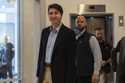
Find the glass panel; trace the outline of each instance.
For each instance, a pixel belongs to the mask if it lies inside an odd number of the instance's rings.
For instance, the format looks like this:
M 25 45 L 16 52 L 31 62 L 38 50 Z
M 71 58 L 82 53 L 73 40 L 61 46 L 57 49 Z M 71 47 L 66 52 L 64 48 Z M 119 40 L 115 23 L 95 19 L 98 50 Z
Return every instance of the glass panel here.
M 20 77 L 19 68 L 20 70 L 19 66 L 20 64 L 19 55 L 19 28 L 18 19 L 19 21 L 18 16 L 18 11 L 19 7 L 17 1 L 18 0 L 0 0 L 0 80 L 15 79 L 19 79 Z M 12 83 L 16 83 L 18 82 L 14 82 Z

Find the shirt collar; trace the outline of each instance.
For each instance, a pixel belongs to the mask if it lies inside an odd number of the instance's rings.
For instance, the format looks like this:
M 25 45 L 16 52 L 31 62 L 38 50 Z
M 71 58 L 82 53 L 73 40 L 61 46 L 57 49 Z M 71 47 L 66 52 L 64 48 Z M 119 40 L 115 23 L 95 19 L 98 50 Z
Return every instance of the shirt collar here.
M 84 33 L 86 30 L 87 29 L 83 29 L 80 33 L 81 35 L 84 34 Z
M 50 30 L 54 29 L 58 32 L 59 32 L 60 29 L 62 25 L 62 23 L 60 23 L 59 26 L 58 26 L 54 28 L 53 26 L 52 25 L 50 29 L 52 29 Z
M 76 34 L 76 39 L 77 39 L 82 35 L 85 33 L 86 29 L 83 29 L 77 36 Z

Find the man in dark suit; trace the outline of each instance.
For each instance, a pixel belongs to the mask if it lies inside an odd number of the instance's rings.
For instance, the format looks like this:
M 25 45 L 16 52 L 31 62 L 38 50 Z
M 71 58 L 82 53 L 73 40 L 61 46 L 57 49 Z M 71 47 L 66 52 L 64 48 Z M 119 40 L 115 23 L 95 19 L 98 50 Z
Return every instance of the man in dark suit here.
M 116 56 L 117 63 L 116 74 L 116 83 L 125 83 L 125 37 L 123 37 L 118 43 L 116 48 L 115 51 L 115 52 L 120 54 L 119 55 L 118 57 Z M 114 55 L 114 57 L 115 57 L 115 56 Z
M 63 11 L 62 7 L 58 4 L 50 4 L 48 8 L 48 13 L 49 19 L 51 23 L 51 26 L 47 27 L 48 28 L 43 29 L 41 37 L 41 40 L 39 54 L 37 70 L 38 83 L 74 83 L 75 79 L 75 63 L 74 65 L 75 59 L 75 47 L 76 49 L 75 40 L 75 36 L 74 32 L 64 25 L 61 21 L 63 13 Z
M 3 74 L 2 76 L 3 78 L 7 78 L 7 71 L 9 73 L 9 77 L 12 78 L 13 78 L 12 65 L 12 61 L 14 57 L 14 45 L 9 41 L 9 37 L 7 36 L 5 36 L 5 45 L 3 51 L 2 59 L 2 63 L 1 72 L 3 70 Z M 10 83 L 12 83 L 11 81 Z M 2 74 L 2 73 L 1 73 L 1 74 Z

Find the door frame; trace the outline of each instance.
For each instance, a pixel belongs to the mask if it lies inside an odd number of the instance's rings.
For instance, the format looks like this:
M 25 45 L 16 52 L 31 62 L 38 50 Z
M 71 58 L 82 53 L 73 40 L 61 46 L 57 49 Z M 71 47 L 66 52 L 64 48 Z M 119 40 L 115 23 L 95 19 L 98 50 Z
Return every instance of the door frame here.
M 79 15 L 87 16 L 95 16 L 99 17 L 106 16 L 112 16 L 112 47 L 114 44 L 114 13 L 100 12 L 83 12 L 85 13 Z M 72 21 L 72 16 L 77 16 L 80 14 L 76 13 L 71 13 L 69 14 L 70 16 L 69 15 L 70 23 L 70 27 L 72 27 L 72 22 L 71 19 Z

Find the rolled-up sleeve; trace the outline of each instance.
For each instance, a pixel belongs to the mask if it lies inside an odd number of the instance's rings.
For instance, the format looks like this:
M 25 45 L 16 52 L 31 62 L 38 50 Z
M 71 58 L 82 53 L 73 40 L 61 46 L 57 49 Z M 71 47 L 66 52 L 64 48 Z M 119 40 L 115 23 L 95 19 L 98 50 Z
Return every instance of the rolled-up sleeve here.
M 95 36 L 92 36 L 89 41 L 90 43 L 90 47 L 94 57 L 94 73 L 99 74 L 100 68 L 101 68 L 102 60 L 102 55 L 100 47 L 98 41 Z

